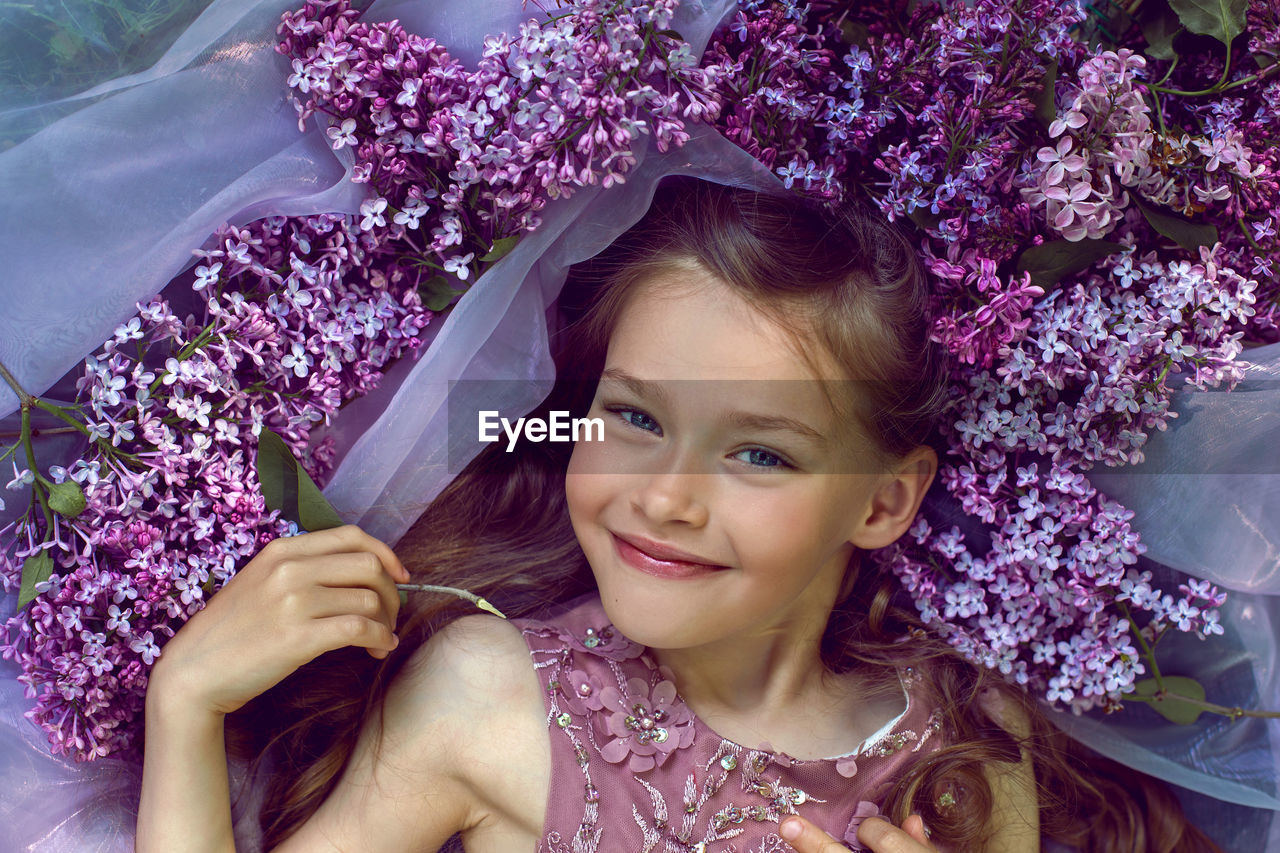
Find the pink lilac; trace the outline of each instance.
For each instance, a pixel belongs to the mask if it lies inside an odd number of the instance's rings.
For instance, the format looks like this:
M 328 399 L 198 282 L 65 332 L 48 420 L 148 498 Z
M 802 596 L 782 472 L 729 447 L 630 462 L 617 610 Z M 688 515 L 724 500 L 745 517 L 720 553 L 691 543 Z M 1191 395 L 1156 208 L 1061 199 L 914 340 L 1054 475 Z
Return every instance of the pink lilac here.
M 878 168 L 889 180 L 864 191 L 892 218 L 909 215 L 925 233 L 924 252 L 938 299 L 937 338 L 957 359 L 948 432 L 953 446 L 942 476 L 964 510 L 991 529 L 987 552 L 958 551 L 953 536 L 925 560 L 905 545 L 886 554 L 925 617 L 972 657 L 1079 710 L 1117 700 L 1143 668 L 1125 638 L 1130 628 L 1109 603 L 1143 548 L 1121 510 L 1066 474 L 1073 468 L 1138 462 L 1148 433 L 1168 425 L 1170 397 L 1178 382 L 1230 387 L 1240 375 L 1242 338 L 1257 326 L 1259 277 L 1239 254 L 1239 241 L 1206 248 L 1186 262 L 1129 248 L 1048 290 L 1011 271 L 1017 250 L 1058 239 L 1117 238 L 1122 247 L 1151 246 L 1153 231 L 1129 202 L 1134 190 L 1160 206 L 1217 193 L 1204 175 L 1249 161 L 1248 188 L 1267 180 L 1236 136 L 1209 127 L 1204 144 L 1185 143 L 1199 171 L 1178 173 L 1165 148 L 1156 146 L 1142 58 L 1129 48 L 1091 54 L 1067 32 L 1083 15 L 1077 4 L 1020 4 L 1015 16 L 995 4 L 943 8 L 923 3 L 906 37 L 876 8 L 853 11 L 868 34 L 850 47 L 787 4 L 750 4 L 712 46 L 716 63 L 761 76 L 760 91 L 787 92 L 787 98 L 733 94 L 720 121 L 721 129 L 799 189 L 825 195 L 828 171 L 838 187 L 867 186 L 867 169 Z M 1045 70 L 1043 55 L 1058 58 L 1057 117 L 1032 147 L 1023 141 Z M 820 156 L 829 125 L 797 120 L 817 114 L 826 97 L 829 113 L 857 118 L 857 132 L 846 132 L 839 159 Z M 1196 601 L 1164 606 L 1160 597 L 1141 614 L 1159 622 L 1172 612 L 1180 629 L 1212 632 L 1217 616 L 1195 622 Z M 846 57 L 841 64 L 818 52 L 807 68 L 796 61 L 804 48 Z M 990 60 L 1010 44 L 1014 68 L 995 69 Z M 842 91 L 822 82 L 842 66 L 848 76 Z M 785 149 L 766 128 L 794 130 Z M 949 581 L 930 567 L 943 561 L 960 577 Z M 1013 476 L 1036 467 L 1054 483 Z M 788 55 L 791 65 L 768 66 L 760 57 Z M 1054 643 L 1029 646 L 1044 630 L 1054 631 Z

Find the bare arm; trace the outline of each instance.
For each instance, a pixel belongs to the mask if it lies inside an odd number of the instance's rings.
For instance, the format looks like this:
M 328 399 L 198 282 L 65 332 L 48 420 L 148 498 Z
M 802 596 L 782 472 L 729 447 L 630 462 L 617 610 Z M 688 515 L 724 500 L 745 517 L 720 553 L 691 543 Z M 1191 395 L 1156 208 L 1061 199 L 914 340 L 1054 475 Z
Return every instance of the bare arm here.
M 234 853 L 228 776 L 224 740 L 223 715 L 193 707 L 170 698 L 181 698 L 170 691 L 159 689 L 154 677 L 146 698 L 145 748 L 143 778 L 135 851 L 215 851 L 219 853 Z
M 225 716 L 275 685 L 302 665 L 329 650 L 351 645 L 365 647 L 374 658 L 385 657 L 396 644 L 392 634 L 400 606 L 393 579 L 408 580 L 408 574 L 388 547 L 352 526 L 271 542 L 166 643 L 152 672 L 146 700 L 143 781 L 135 841 L 135 853 L 200 851 L 235 852 L 223 730 Z
M 391 850 L 435 851 L 455 832 L 485 834 L 484 850 L 532 845 L 541 829 L 550 762 L 541 691 L 522 638 L 511 624 L 481 614 L 451 623 L 407 660 L 384 696 L 384 715 L 373 714 L 361 732 L 353 752 L 334 787 L 317 811 L 271 853 L 350 853 Z M 233 851 L 221 717 L 206 727 L 182 700 L 167 704 L 156 698 L 157 720 L 174 723 L 148 730 L 148 761 L 154 750 L 159 757 L 144 769 L 144 814 L 162 815 L 143 846 L 143 822 L 139 822 L 139 849 Z M 157 690 L 155 696 L 182 695 L 181 691 Z

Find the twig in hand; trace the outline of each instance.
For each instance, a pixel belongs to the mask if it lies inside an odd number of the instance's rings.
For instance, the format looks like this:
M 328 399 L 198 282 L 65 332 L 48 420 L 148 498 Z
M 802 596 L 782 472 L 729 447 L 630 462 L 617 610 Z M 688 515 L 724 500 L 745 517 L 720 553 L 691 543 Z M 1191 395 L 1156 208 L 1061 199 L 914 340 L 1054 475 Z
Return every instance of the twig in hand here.
M 506 619 L 507 617 L 485 599 L 469 591 L 463 589 L 445 586 L 425 584 L 399 584 L 395 585 L 398 590 L 442 593 L 456 596 L 472 602 L 480 609 Z

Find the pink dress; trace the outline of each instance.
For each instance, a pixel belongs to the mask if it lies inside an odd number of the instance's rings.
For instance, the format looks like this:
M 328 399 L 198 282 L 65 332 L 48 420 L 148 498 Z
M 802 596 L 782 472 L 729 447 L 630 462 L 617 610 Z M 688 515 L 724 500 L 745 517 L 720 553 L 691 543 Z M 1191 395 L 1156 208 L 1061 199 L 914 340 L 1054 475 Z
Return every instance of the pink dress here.
M 763 745 L 752 749 L 722 738 L 695 716 L 678 695 L 670 671 L 656 665 L 648 651 L 612 628 L 596 593 L 567 602 L 540 620 L 513 620 L 523 633 L 543 687 L 551 744 L 551 779 L 539 853 L 788 853 L 792 849 L 776 834 L 780 817 L 800 813 L 857 851 L 856 830 L 863 819 L 879 812 L 878 805 L 903 770 L 945 744 L 939 716 L 920 677 L 909 667 L 898 670 L 907 708 L 850 754 L 828 759 L 798 760 Z

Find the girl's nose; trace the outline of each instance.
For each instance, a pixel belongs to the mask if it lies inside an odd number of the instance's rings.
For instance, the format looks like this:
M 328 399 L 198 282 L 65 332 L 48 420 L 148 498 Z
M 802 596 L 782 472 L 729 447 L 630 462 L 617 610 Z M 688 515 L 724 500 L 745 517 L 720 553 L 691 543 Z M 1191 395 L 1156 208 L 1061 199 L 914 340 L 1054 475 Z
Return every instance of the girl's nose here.
M 712 484 L 708 473 L 697 472 L 689 465 L 676 465 L 666 470 L 648 474 L 632 494 L 631 501 L 635 508 L 656 524 L 667 522 L 681 522 L 696 527 L 705 525 L 709 517 L 708 495 Z

